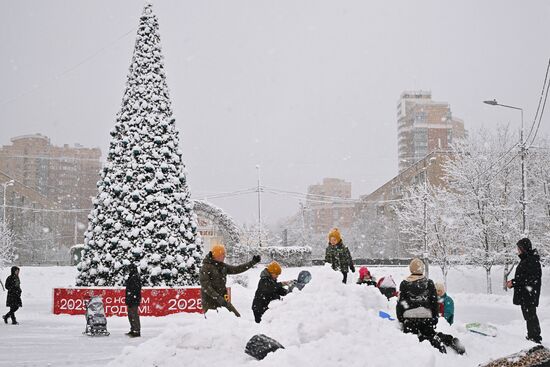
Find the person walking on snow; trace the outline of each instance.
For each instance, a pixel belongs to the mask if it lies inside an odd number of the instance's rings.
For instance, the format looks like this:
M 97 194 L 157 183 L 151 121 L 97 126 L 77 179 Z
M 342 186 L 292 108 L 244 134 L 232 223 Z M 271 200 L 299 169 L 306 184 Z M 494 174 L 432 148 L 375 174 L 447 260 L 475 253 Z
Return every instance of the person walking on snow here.
M 204 258 L 200 272 L 201 293 L 202 307 L 204 313 L 211 309 L 216 309 L 220 307 L 225 307 L 239 318 L 240 315 L 233 305 L 229 302 L 229 297 L 226 286 L 227 274 L 237 274 L 242 273 L 251 268 L 261 260 L 260 255 L 254 255 L 251 261 L 240 265 L 235 266 L 224 263 L 226 253 L 224 245 L 219 244 L 213 246 L 211 250 Z
M 125 303 L 127 306 L 127 310 L 130 327 L 130 331 L 126 335 L 133 337 L 141 337 L 140 328 L 139 307 L 141 300 L 141 290 L 142 286 L 140 277 L 136 265 L 132 264 L 128 265 L 129 275 L 126 282 Z
M 282 271 L 281 267 L 277 262 L 273 261 L 261 272 L 257 290 L 252 304 L 252 308 L 256 323 L 260 323 L 263 315 L 266 312 L 271 301 L 280 299 L 289 292 L 283 287 L 290 282 L 278 282 L 277 280 Z
M 402 326 L 403 332 L 416 334 L 420 342 L 427 340 L 437 349 L 442 353 L 446 353 L 445 345 L 449 346 L 460 354 L 464 354 L 465 350 L 458 340 L 451 335 L 440 333 L 436 333 L 436 327 L 438 320 L 438 314 L 439 308 L 435 286 L 432 280 L 428 279 L 424 276 L 424 264 L 420 259 L 416 258 L 410 262 L 409 269 L 412 274 L 400 283 L 399 298 L 396 307 L 396 314 L 398 319 Z
M 376 280 L 371 274 L 369 270 L 366 266 L 363 266 L 359 268 L 359 277 L 357 281 L 357 284 L 365 284 L 371 286 L 376 286 Z
M 328 236 L 329 240 L 328 246 L 326 250 L 325 259 L 325 263 L 330 263 L 333 270 L 342 272 L 343 278 L 342 282 L 346 285 L 347 281 L 348 269 L 355 273 L 355 267 L 354 267 L 352 258 L 349 250 L 343 243 L 340 232 L 336 227 L 330 231 Z
M 10 308 L 9 312 L 3 316 L 3 319 L 6 324 L 8 323 L 8 318 L 11 318 L 13 326 L 18 324 L 16 319 L 15 312 L 22 306 L 22 302 L 21 297 L 22 291 L 20 286 L 20 282 L 19 275 L 20 269 L 16 266 L 11 267 L 11 275 L 6 278 L 5 284 L 5 288 L 8 290 L 6 302 L 6 306 Z
M 540 324 L 536 313 L 539 302 L 541 287 L 541 280 L 542 274 L 540 260 L 537 250 L 532 248 L 532 242 L 527 238 L 523 238 L 517 242 L 518 253 L 520 260 L 515 272 L 515 277 L 507 282 L 507 288 L 514 288 L 513 303 L 521 306 L 522 313 L 527 325 L 527 339 L 539 344 L 542 342 L 541 331 Z
M 454 321 L 454 302 L 452 298 L 447 295 L 444 284 L 440 283 L 436 283 L 435 285 L 438 298 L 439 308 L 439 312 L 440 316 L 444 317 L 449 324 L 452 325 Z

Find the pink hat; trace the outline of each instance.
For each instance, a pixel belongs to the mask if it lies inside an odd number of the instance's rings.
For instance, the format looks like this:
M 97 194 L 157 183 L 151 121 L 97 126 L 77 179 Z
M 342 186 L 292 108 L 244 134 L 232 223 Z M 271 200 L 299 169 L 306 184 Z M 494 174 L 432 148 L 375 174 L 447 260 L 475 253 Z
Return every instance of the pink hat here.
M 370 273 L 367 267 L 366 266 L 362 266 L 359 270 L 359 276 L 361 279 L 365 278 L 366 275 L 370 276 Z

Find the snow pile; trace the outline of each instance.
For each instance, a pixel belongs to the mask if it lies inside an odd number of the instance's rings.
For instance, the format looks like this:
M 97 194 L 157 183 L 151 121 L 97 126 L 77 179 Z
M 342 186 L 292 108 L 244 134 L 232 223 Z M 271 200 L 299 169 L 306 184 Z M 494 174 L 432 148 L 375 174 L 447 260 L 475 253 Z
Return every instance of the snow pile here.
M 284 345 L 285 349 L 269 355 L 261 362 L 263 366 L 395 366 L 399 365 L 416 366 L 453 366 L 476 365 L 530 344 L 507 330 L 501 330 L 503 337 L 497 345 L 493 339 L 469 333 L 463 326 L 467 320 L 457 321 L 456 326 L 450 327 L 441 319 L 437 330 L 455 335 L 463 341 L 469 354 L 461 357 L 450 350 L 447 355 L 442 355 L 427 342 L 419 343 L 417 337 L 400 331 L 397 322 L 382 319 L 377 315 L 381 309 L 395 316 L 395 301 L 387 301 L 376 288 L 352 284 L 342 285 L 340 274 L 326 268 L 311 268 L 313 279 L 301 292 L 296 290 L 281 301 L 272 302 L 260 325 L 254 323 L 250 307 L 255 287 L 247 290 L 235 284 L 233 290 L 234 303 L 244 317 L 238 319 L 225 310 L 207 314 L 207 319 L 199 315 L 185 315 L 160 335 L 136 347 L 128 347 L 110 366 L 152 365 L 159 366 L 179 366 L 183 363 L 195 366 L 211 366 L 220 363 L 225 366 L 256 365 L 256 361 L 244 353 L 245 344 L 253 335 L 261 333 L 270 336 Z M 508 296 L 488 296 L 487 303 L 504 302 L 510 310 L 512 306 Z M 521 321 L 516 321 L 508 328 L 520 335 L 525 331 Z M 473 296 L 458 296 L 458 300 L 473 301 Z M 298 269 L 290 269 L 286 273 L 295 273 Z M 288 274 L 283 273 L 283 278 L 288 280 Z
M 259 325 L 254 323 L 250 307 L 263 266 L 259 266 L 241 275 L 228 277 L 232 288 L 232 302 L 244 317 L 239 319 L 227 311 L 208 313 L 208 320 L 197 314 L 177 314 L 164 317 L 141 317 L 142 338 L 129 339 L 126 335 L 129 325 L 126 317 L 112 317 L 108 319 L 108 329 L 112 334 L 107 338 L 90 338 L 82 335 L 85 323 L 84 316 L 52 315 L 52 287 L 65 287 L 73 284 L 76 271 L 75 267 L 22 267 L 20 276 L 23 292 L 23 307 L 17 313 L 20 326 L 0 325 L 0 334 L 10 332 L 0 345 L 0 365 L 20 366 L 73 365 L 104 366 L 111 362 L 111 366 L 211 366 L 218 362 L 223 366 L 261 365 L 270 366 L 439 366 L 443 367 L 475 366 L 534 346 L 525 340 L 525 324 L 519 307 L 512 304 L 512 295 L 495 286 L 496 295 L 484 295 L 485 272 L 482 268 L 462 267 L 450 269 L 448 289 L 455 302 L 455 323 L 451 328 L 441 318 L 437 330 L 460 337 L 468 352 L 460 357 L 450 350 L 448 355 L 441 355 L 427 343 L 419 343 L 415 335 L 404 335 L 396 328 L 398 323 L 378 318 L 378 311 L 382 310 L 394 315 L 395 302 L 388 302 L 374 288 L 355 284 L 358 273 L 348 275 L 350 284 L 342 285 L 340 273 L 321 267 L 306 268 L 312 273 L 312 281 L 301 292 L 297 290 L 282 300 L 273 302 Z M 287 348 L 270 355 L 260 363 L 243 353 L 246 342 L 257 333 L 263 333 L 281 342 Z M 539 310 L 543 340 L 550 341 L 550 319 L 547 311 L 550 307 L 550 296 L 543 287 Z M 495 339 L 466 332 L 464 325 L 471 322 L 484 322 L 494 324 L 499 332 Z M 376 277 L 391 275 L 398 284 L 408 273 L 407 267 L 368 267 Z M 295 279 L 302 268 L 283 268 L 281 280 Z M 431 273 L 436 281 L 443 279 L 440 269 L 432 266 Z M 550 272 L 546 267 L 543 274 L 543 284 L 550 284 Z M 0 273 L 2 281 L 9 275 L 9 268 Z M 502 275 L 495 272 L 493 281 L 497 282 Z

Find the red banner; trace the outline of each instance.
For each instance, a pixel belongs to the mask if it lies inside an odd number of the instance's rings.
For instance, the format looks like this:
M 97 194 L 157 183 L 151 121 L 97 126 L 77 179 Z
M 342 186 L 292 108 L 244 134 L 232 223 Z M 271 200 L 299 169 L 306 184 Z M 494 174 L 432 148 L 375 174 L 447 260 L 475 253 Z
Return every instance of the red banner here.
M 53 293 L 53 314 L 60 314 L 81 315 L 85 314 L 88 300 L 93 296 L 101 296 L 103 300 L 106 316 L 127 316 L 127 307 L 125 304 L 125 288 L 95 288 L 54 288 Z M 140 316 L 163 316 L 171 314 L 184 312 L 193 313 L 202 313 L 202 309 L 200 291 L 200 287 L 188 287 L 184 288 L 142 288 L 142 299 L 139 308 L 139 312 Z M 228 288 L 228 293 L 230 297 L 230 288 Z

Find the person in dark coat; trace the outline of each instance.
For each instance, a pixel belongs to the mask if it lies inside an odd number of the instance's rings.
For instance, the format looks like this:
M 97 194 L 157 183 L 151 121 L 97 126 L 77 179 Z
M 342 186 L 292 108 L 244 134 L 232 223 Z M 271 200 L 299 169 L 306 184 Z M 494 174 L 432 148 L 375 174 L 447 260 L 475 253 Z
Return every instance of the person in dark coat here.
M 345 285 L 347 282 L 348 269 L 355 273 L 355 268 L 353 262 L 350 251 L 343 243 L 340 232 L 336 227 L 329 232 L 329 242 L 328 246 L 326 250 L 325 259 L 325 263 L 330 263 L 333 270 L 342 272 L 343 277 L 342 281 Z
M 6 278 L 5 286 L 8 291 L 6 302 L 6 306 L 10 308 L 9 312 L 3 316 L 3 319 L 6 324 L 8 323 L 8 318 L 11 318 L 12 324 L 17 325 L 18 323 L 16 319 L 15 312 L 22 306 L 22 302 L 21 297 L 22 291 L 20 286 L 20 282 L 19 275 L 20 269 L 16 266 L 11 267 L 11 275 Z
M 141 300 L 141 290 L 142 286 L 140 277 L 136 265 L 130 264 L 128 267 L 129 274 L 126 282 L 125 303 L 127 306 L 127 310 L 130 327 L 130 331 L 126 335 L 133 337 L 141 337 L 140 328 L 139 307 Z
M 538 318 L 536 310 L 538 306 L 541 288 L 541 281 L 542 273 L 540 259 L 537 250 L 532 248 L 532 242 L 527 238 L 523 238 L 517 242 L 517 247 L 520 260 L 516 270 L 514 279 L 507 281 L 507 288 L 514 288 L 513 303 L 521 306 L 522 313 L 527 325 L 527 339 L 540 344 L 542 341 L 540 324 Z
M 255 296 L 253 300 L 252 307 L 256 323 L 260 323 L 263 315 L 267 310 L 268 306 L 271 301 L 280 299 L 289 292 L 283 287 L 289 283 L 287 282 L 277 282 L 278 277 L 282 271 L 281 267 L 277 262 L 273 261 L 261 272 L 257 290 L 256 291 Z
M 237 274 L 242 273 L 251 268 L 261 260 L 260 255 L 254 255 L 251 261 L 240 265 L 235 266 L 224 263 L 226 251 L 224 245 L 214 245 L 203 261 L 200 273 L 201 294 L 202 308 L 204 313 L 211 309 L 216 309 L 223 306 L 240 318 L 240 315 L 230 301 L 226 286 L 227 274 Z
M 439 311 L 439 307 L 436 290 L 434 282 L 424 276 L 424 264 L 420 259 L 416 258 L 410 262 L 409 268 L 411 275 L 401 282 L 400 286 L 398 302 L 396 308 L 396 315 L 405 333 L 413 333 L 417 335 L 420 342 L 427 340 L 437 349 L 442 353 L 446 353 L 445 345 L 451 347 L 461 355 L 465 352 L 464 348 L 457 339 L 450 335 L 436 332 L 436 326 L 438 321 Z

